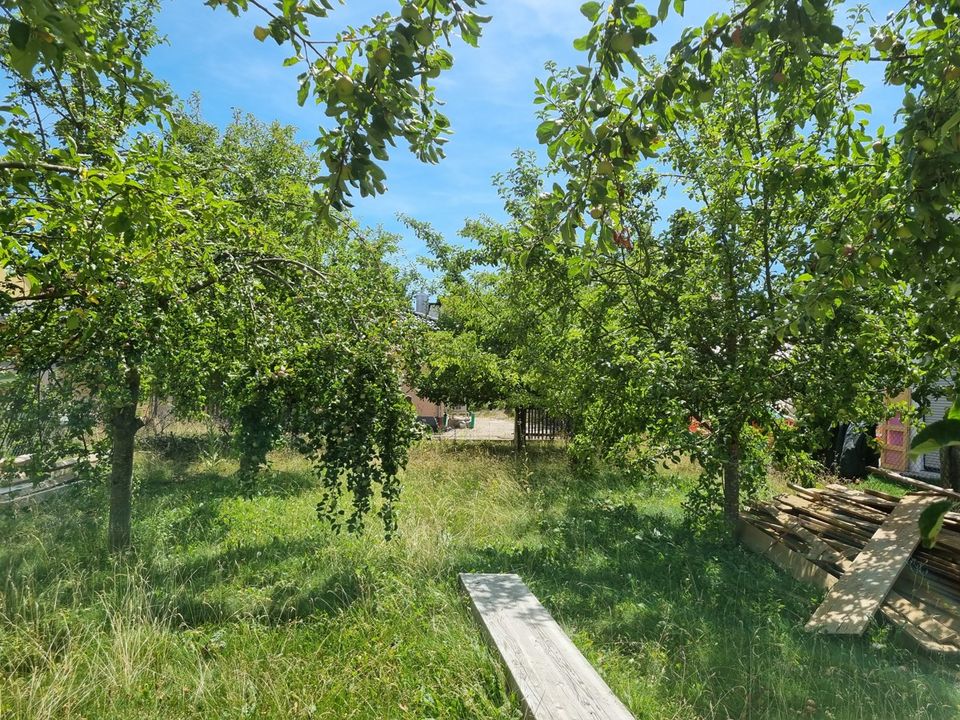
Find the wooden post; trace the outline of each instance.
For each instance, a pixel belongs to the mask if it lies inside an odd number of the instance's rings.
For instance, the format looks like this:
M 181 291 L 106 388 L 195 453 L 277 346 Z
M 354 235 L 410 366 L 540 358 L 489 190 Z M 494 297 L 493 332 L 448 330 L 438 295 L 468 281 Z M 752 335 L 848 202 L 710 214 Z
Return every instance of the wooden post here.
M 518 453 L 525 447 L 526 421 L 526 409 L 518 406 L 515 410 L 515 446 Z

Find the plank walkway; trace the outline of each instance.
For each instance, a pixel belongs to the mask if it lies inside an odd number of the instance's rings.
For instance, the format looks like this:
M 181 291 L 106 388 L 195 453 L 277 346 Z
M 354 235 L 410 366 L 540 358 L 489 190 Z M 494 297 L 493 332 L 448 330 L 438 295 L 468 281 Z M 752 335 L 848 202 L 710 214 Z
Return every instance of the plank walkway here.
M 894 585 L 920 541 L 918 522 L 921 512 L 937 498 L 929 495 L 906 495 L 899 501 L 885 522 L 878 528 L 848 569 L 830 589 L 822 602 L 806 625 L 806 630 L 833 634 L 862 634 Z
M 489 640 L 504 662 L 512 685 L 519 695 L 527 717 L 533 720 L 634 720 L 630 712 L 614 694 L 548 612 L 516 574 L 460 574 L 459 579 Z

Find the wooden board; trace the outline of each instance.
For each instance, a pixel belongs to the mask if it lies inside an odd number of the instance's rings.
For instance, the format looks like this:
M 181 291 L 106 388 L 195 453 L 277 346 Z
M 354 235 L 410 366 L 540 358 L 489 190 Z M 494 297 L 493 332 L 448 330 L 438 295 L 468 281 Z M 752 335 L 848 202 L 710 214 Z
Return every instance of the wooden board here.
M 519 696 L 527 717 L 536 720 L 633 720 L 633 716 L 614 694 L 538 600 L 516 574 L 460 574 L 459 579 L 490 642 L 505 664 L 510 680 Z
M 835 634 L 862 634 L 893 586 L 920 540 L 918 522 L 921 512 L 933 501 L 930 496 L 906 495 L 897 505 L 883 524 L 879 527 L 849 568 L 832 588 L 806 625 L 806 630 Z
M 741 542 L 750 549 L 769 558 L 795 578 L 828 590 L 838 583 L 839 579 L 800 554 L 788 548 L 774 538 L 752 526 L 750 522 L 741 517 L 737 529 Z M 903 597 L 896 593 L 891 593 L 880 610 L 884 618 L 904 631 L 904 635 L 894 637 L 907 639 L 912 646 L 928 652 L 956 654 L 960 653 L 960 646 L 942 644 L 925 630 L 913 624 L 908 616 L 897 610 L 891 602 L 902 605 Z M 849 570 L 849 564 L 845 564 L 845 568 Z

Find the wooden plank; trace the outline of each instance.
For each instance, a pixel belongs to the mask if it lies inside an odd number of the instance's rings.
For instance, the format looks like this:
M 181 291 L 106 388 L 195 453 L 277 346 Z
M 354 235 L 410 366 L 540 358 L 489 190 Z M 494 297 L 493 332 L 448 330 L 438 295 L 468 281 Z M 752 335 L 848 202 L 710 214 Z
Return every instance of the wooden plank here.
M 893 586 L 920 541 L 918 522 L 921 512 L 933 501 L 929 496 L 907 495 L 902 499 L 864 547 L 849 569 L 831 589 L 806 626 L 806 630 L 837 634 L 862 634 Z
M 837 582 L 837 578 L 799 553 L 788 548 L 776 538 L 760 530 L 741 518 L 737 526 L 738 537 L 745 546 L 754 551 L 767 557 L 797 580 L 808 582 L 824 589 L 829 589 Z
M 764 508 L 785 528 L 806 542 L 809 549 L 805 554 L 808 559 L 815 561 L 838 562 L 843 559 L 839 553 L 822 540 L 815 534 L 802 525 L 796 517 L 786 514 L 772 506 L 766 504 Z
M 460 574 L 459 579 L 490 642 L 504 661 L 511 683 L 519 695 L 527 717 L 533 720 L 633 720 L 633 716 L 616 696 L 543 606 L 516 574 Z
M 839 579 L 800 554 L 789 549 L 772 537 L 754 527 L 741 517 L 737 527 L 739 538 L 744 545 L 755 552 L 767 557 L 798 580 L 809 582 L 824 589 L 829 589 L 839 583 Z M 954 645 L 939 642 L 925 630 L 915 625 L 907 616 L 890 604 L 884 603 L 879 610 L 884 618 L 904 631 L 904 636 L 913 646 L 929 652 L 942 653 L 958 653 L 960 649 Z M 898 601 L 903 597 L 897 594 L 894 599 Z M 849 569 L 849 563 L 845 567 Z
M 944 646 L 951 646 L 960 651 L 960 636 L 948 627 L 934 619 L 931 615 L 924 613 L 917 603 L 891 590 L 884 606 L 892 608 L 899 612 L 913 625 L 921 629 L 936 642 Z
M 884 512 L 888 512 L 899 502 L 900 497 L 879 491 L 872 490 L 868 488 L 853 488 L 837 483 L 831 483 L 826 485 L 826 489 L 843 494 L 849 497 L 853 497 L 859 502 L 873 507 L 882 508 Z
M 891 471 L 871 466 L 867 466 L 867 470 L 888 479 L 919 489 L 960 500 L 960 493 L 948 488 L 938 486 L 913 478 L 908 477 L 896 472 Z

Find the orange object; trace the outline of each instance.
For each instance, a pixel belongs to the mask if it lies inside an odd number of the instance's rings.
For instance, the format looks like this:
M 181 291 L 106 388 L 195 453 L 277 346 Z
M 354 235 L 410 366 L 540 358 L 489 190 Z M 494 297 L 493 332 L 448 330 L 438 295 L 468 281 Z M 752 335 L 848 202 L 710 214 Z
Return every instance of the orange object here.
M 910 426 L 902 421 L 898 413 L 877 427 L 877 439 L 881 448 L 880 466 L 886 469 L 898 471 L 904 471 L 908 469 L 908 451 L 911 438 Z M 910 393 L 908 389 L 890 401 L 892 403 L 910 402 Z

